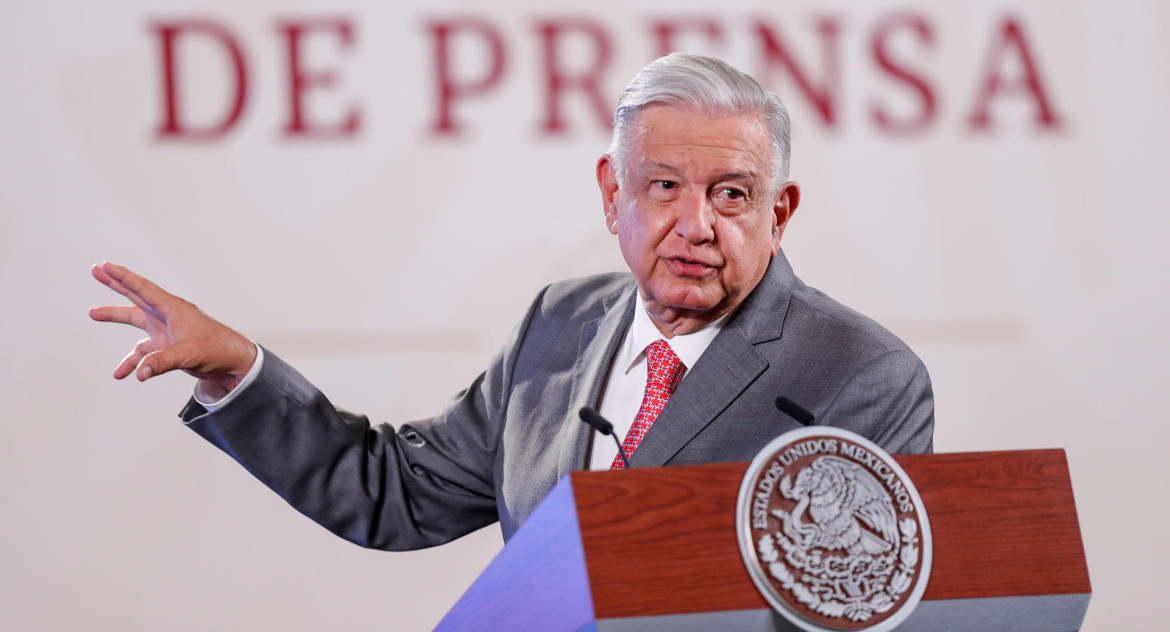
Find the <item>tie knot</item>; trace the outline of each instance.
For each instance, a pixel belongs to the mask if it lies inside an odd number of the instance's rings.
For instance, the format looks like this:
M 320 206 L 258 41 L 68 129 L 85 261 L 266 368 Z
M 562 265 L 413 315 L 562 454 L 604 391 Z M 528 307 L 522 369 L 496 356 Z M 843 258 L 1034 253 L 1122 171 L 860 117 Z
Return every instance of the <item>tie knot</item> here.
M 660 339 L 647 346 L 646 351 L 647 356 L 648 384 L 663 390 L 668 394 L 673 393 L 686 368 L 665 340 Z

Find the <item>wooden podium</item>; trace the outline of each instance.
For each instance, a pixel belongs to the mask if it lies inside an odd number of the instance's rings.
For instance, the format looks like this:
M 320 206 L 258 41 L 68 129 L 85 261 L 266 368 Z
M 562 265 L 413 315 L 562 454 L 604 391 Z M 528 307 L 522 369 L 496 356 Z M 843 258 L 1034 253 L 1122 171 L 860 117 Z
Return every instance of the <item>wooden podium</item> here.
M 436 630 L 529 630 L 549 632 L 660 630 L 799 630 L 771 609 L 748 576 L 736 538 L 736 499 L 747 463 L 572 473 L 565 477 L 442 621 Z M 919 632 L 1069 632 L 1080 629 L 1090 598 L 1091 590 L 1064 450 L 1023 451 L 894 456 L 914 482 L 924 502 L 933 533 L 933 566 L 922 602 L 897 630 Z

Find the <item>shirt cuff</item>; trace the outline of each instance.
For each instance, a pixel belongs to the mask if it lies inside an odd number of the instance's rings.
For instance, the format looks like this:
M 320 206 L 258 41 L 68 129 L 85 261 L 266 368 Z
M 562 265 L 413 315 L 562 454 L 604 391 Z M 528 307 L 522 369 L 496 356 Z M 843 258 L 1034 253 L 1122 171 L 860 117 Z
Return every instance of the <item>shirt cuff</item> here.
M 197 382 L 193 396 L 196 402 L 205 408 L 210 414 L 225 407 L 253 382 L 259 374 L 263 363 L 264 354 L 262 348 L 256 343 L 257 356 L 251 368 L 235 388 L 222 398 L 216 400 L 205 393 L 201 389 L 202 381 Z

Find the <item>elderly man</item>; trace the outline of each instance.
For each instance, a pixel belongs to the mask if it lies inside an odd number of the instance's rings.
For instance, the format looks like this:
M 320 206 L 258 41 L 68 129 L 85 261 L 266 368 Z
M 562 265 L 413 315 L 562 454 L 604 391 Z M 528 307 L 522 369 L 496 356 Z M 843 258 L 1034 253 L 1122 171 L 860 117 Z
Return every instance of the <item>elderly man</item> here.
M 93 268 L 95 278 L 131 300 L 133 306 L 95 308 L 91 318 L 134 325 L 149 334 L 115 369 L 116 379 L 135 372 L 140 380 L 179 368 L 199 378 L 194 398 L 180 415 L 198 433 L 232 456 L 299 510 L 339 535 L 364 546 L 395 549 L 435 546 L 500 519 L 505 539 L 514 533 L 563 474 L 573 469 L 622 467 L 614 443 L 600 440 L 576 418 L 580 407 L 594 406 L 615 423 L 633 467 L 749 460 L 769 440 L 800 425 L 772 404 L 782 394 L 812 410 L 818 422 L 852 429 L 894 453 L 932 450 L 933 402 L 929 378 L 920 360 L 890 332 L 797 280 L 780 249 L 781 237 L 801 198 L 797 184 L 788 180 L 789 120 L 781 101 L 752 78 L 715 59 L 675 53 L 651 63 L 634 78 L 619 100 L 611 148 L 596 165 L 606 221 L 632 274 L 606 274 L 546 286 L 490 366 L 438 416 L 392 428 L 336 409 L 318 390 L 273 354 L 126 269 L 107 263 Z

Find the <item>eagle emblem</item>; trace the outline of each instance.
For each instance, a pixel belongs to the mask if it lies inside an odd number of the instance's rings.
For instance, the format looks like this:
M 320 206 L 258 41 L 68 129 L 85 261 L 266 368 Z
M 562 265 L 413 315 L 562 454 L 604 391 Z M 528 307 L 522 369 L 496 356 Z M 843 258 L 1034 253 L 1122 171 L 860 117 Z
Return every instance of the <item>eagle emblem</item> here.
M 883 632 L 901 623 L 917 603 L 925 589 L 930 566 L 930 536 L 924 508 L 910 480 L 889 455 L 859 435 L 833 428 L 811 427 L 783 435 L 763 450 L 752 463 L 740 491 L 738 523 L 741 548 L 753 580 L 774 607 L 799 626 L 812 632 L 863 629 Z
M 836 456 L 822 456 L 812 462 L 811 466 L 799 472 L 793 484 L 788 475 L 781 481 L 780 490 L 784 497 L 799 501 L 792 513 L 774 509 L 774 515 L 783 520 L 785 533 L 804 548 L 820 548 L 830 551 L 845 550 L 851 555 L 866 554 L 873 556 L 888 552 L 898 544 L 897 521 L 890 496 L 876 479 L 855 463 Z M 803 520 L 806 511 L 812 519 L 811 524 Z

